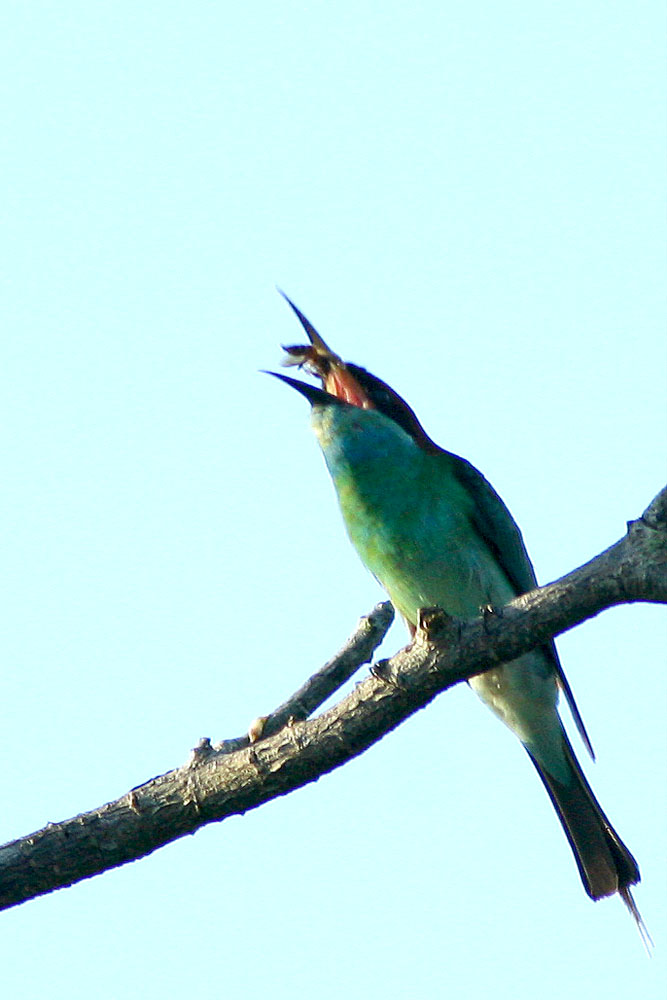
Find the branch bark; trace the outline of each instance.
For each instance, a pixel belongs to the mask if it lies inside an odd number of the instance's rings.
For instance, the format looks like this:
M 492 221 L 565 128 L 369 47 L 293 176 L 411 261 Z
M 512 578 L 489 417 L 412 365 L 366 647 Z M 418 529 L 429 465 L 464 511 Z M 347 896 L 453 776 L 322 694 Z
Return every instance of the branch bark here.
M 667 603 L 667 488 L 661 492 L 621 540 L 583 566 L 555 582 L 521 596 L 482 620 L 464 623 L 452 619 L 437 609 L 425 609 L 414 643 L 380 665 L 336 705 L 316 718 L 307 718 L 364 663 L 369 661 L 394 618 L 390 604 L 379 605 L 360 625 L 340 652 L 269 717 L 255 720 L 249 734 L 214 745 L 203 739 L 186 764 L 136 787 L 120 799 L 0 847 L 0 910 L 139 858 L 211 822 L 239 814 L 303 786 L 357 756 L 446 689 L 492 665 L 510 660 L 617 604 L 641 601 Z

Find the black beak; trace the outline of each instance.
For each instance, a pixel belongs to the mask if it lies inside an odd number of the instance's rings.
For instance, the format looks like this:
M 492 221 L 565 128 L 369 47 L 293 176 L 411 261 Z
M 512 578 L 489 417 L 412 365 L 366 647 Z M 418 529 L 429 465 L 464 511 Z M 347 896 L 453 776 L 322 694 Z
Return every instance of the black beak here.
M 335 396 L 317 387 L 290 377 L 283 374 L 269 371 L 262 372 L 271 375 L 277 378 L 295 389 L 300 393 L 314 406 L 321 405 L 319 406 L 336 405 L 341 406 L 349 405 Z

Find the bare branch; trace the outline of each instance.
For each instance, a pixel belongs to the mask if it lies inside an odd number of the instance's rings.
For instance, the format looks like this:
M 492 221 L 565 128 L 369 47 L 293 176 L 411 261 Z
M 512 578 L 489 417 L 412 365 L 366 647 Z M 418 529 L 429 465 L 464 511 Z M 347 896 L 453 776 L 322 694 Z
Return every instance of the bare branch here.
M 138 858 L 205 825 L 245 811 L 302 786 L 355 757 L 448 687 L 494 664 L 510 660 L 615 604 L 643 601 L 667 603 L 667 488 L 655 499 L 640 519 L 629 524 L 626 536 L 602 554 L 560 580 L 518 598 L 483 621 L 460 624 L 436 609 L 424 613 L 414 644 L 382 664 L 334 707 L 311 721 L 292 721 L 271 736 L 268 728 L 318 707 L 353 671 L 354 657 L 345 665 L 349 645 L 332 661 L 252 734 L 258 741 L 234 750 L 235 741 L 227 741 L 217 750 L 204 740 L 186 765 L 137 787 L 115 802 L 42 830 L 0 848 L 0 908 L 5 908 Z M 389 624 L 388 613 L 379 606 L 350 641 L 366 662 Z
M 222 741 L 214 746 L 214 750 L 229 753 L 246 747 L 260 737 L 265 738 L 276 733 L 291 721 L 302 721 L 309 717 L 365 663 L 370 662 L 374 652 L 384 638 L 394 619 L 394 609 L 388 601 L 377 605 L 368 615 L 361 618 L 357 628 L 338 653 L 313 675 L 286 701 L 267 716 L 254 721 L 260 726 L 251 725 L 250 734 Z M 205 740 L 199 747 L 207 745 Z

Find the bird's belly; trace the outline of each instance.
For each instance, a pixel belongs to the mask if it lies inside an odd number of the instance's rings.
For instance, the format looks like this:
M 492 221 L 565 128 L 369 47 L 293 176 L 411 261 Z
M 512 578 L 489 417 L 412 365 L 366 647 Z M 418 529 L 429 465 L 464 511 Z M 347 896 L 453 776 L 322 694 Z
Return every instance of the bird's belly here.
M 416 624 L 418 609 L 437 605 L 453 616 L 466 619 L 477 618 L 484 605 L 501 606 L 517 595 L 495 557 L 464 515 L 441 504 L 437 510 L 412 508 L 390 518 L 386 512 L 376 518 L 367 510 L 358 518 L 346 518 L 348 532 L 363 561 L 387 591 L 395 607 L 409 623 Z M 554 742 L 553 728 L 560 726 L 556 712 L 557 688 L 552 666 L 539 649 L 512 662 L 493 668 L 471 679 L 470 685 L 489 708 L 528 746 Z
M 537 747 L 552 743 L 553 731 L 559 730 L 560 724 L 556 711 L 558 696 L 555 676 L 548 661 L 539 649 L 508 663 L 490 669 L 469 679 L 469 684 L 481 699 L 518 737 L 525 745 Z
M 482 606 L 488 604 L 503 604 L 516 595 L 495 558 L 464 515 L 440 503 L 437 510 L 420 508 L 399 511 L 392 516 L 365 511 L 360 517 L 346 518 L 349 535 L 363 561 L 387 591 L 396 608 L 411 624 L 416 624 L 418 609 L 429 606 L 439 606 L 453 616 L 465 618 L 477 617 Z

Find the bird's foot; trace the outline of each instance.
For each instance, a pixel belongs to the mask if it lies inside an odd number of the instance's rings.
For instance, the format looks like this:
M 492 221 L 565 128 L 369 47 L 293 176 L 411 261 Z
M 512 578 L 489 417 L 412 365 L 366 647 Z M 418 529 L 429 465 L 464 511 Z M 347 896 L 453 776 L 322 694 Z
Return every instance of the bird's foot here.
M 415 642 L 435 643 L 444 646 L 458 642 L 461 638 L 463 623 L 449 614 L 439 607 L 425 607 L 419 609 L 417 613 L 417 626 L 415 636 Z
M 489 631 L 489 627 L 493 619 L 502 617 L 502 609 L 494 607 L 492 604 L 488 603 L 480 607 L 480 612 L 484 629 L 487 633 Z

